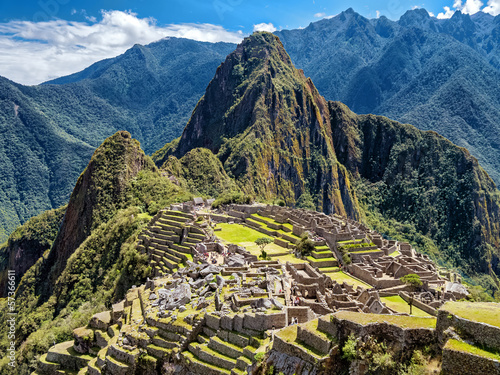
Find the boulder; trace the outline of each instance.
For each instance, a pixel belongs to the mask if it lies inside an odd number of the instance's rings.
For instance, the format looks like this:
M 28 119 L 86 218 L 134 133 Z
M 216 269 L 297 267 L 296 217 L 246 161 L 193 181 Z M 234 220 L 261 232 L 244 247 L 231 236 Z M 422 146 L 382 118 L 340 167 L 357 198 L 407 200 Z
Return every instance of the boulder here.
M 204 277 L 212 273 L 212 274 L 216 274 L 220 273 L 221 269 L 220 267 L 213 265 L 209 265 L 209 266 L 201 270 L 200 273 L 201 277 Z

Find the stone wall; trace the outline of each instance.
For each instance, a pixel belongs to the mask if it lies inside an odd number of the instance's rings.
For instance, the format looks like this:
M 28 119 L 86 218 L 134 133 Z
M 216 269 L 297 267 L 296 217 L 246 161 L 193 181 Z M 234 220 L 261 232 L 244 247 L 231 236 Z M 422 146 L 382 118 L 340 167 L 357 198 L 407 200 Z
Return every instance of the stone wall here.
M 445 309 L 446 305 L 444 305 L 444 308 L 439 309 L 436 330 L 441 343 L 445 341 L 444 332 L 447 328 L 452 327 L 458 332 L 463 339 L 472 340 L 477 345 L 484 346 L 495 350 L 500 351 L 500 327 L 496 327 L 488 324 L 473 321 L 453 315 Z
M 302 323 L 307 322 L 315 318 L 315 314 L 314 313 L 309 307 L 305 306 L 295 306 L 291 307 L 291 306 L 287 308 L 288 316 L 288 323 L 291 323 L 292 319 L 293 318 L 297 318 L 299 323 Z
M 413 299 L 413 306 L 414 306 L 424 311 L 433 316 L 437 316 L 437 310 L 434 308 L 416 299 Z M 407 293 L 403 292 L 400 292 L 399 295 L 402 298 L 407 302 L 409 301 L 410 297 Z
M 464 352 L 452 350 L 445 347 L 443 350 L 442 369 L 442 374 L 480 375 L 481 374 L 496 375 L 500 374 L 500 365 L 499 361 Z

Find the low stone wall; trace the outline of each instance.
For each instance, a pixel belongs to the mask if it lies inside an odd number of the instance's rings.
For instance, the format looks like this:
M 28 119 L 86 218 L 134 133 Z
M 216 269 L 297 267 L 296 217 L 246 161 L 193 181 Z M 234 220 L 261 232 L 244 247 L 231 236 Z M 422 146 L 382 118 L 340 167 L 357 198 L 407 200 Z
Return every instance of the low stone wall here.
M 496 350 L 500 350 L 500 328 L 488 324 L 471 321 L 452 314 L 445 309 L 446 305 L 439 310 L 436 328 L 440 342 L 445 342 L 444 331 L 450 326 L 455 328 L 462 338 L 474 341 L 475 344 Z
M 446 375 L 447 374 L 476 375 L 482 374 L 495 375 L 500 374 L 500 365 L 499 361 L 460 351 L 453 350 L 445 347 L 443 350 L 442 365 L 442 374 Z
M 424 311 L 433 316 L 437 316 L 437 310 L 434 308 L 416 299 L 413 299 L 413 306 L 414 306 Z M 408 303 L 410 296 L 406 293 L 401 291 L 398 295 Z
M 309 307 L 305 306 L 296 306 L 292 307 L 288 307 L 287 309 L 288 315 L 288 323 L 291 323 L 292 319 L 293 318 L 297 318 L 298 322 L 299 323 L 303 323 L 311 320 L 315 318 L 315 314 L 314 313 Z
M 110 345 L 108 349 L 108 355 L 110 355 L 114 358 L 122 362 L 126 363 L 130 365 L 134 365 L 138 356 L 139 356 L 139 351 L 137 350 L 131 352 L 124 349 L 120 348 L 115 345 Z
M 429 328 L 405 328 L 385 322 L 370 323 L 363 325 L 350 320 L 338 319 L 333 313 L 331 320 L 332 327 L 328 330 L 333 336 L 338 338 L 341 343 L 348 339 L 349 335 L 353 334 L 357 337 L 372 336 L 376 338 L 380 341 L 385 341 L 392 344 L 394 349 L 403 355 L 407 354 L 410 355 L 413 350 L 429 345 L 433 345 L 437 343 L 436 330 Z
M 283 353 L 292 357 L 296 357 L 301 359 L 312 364 L 314 364 L 318 362 L 315 357 L 311 355 L 304 349 L 291 343 L 289 343 L 279 337 L 276 334 L 273 341 L 273 345 L 272 349 L 278 352 Z
M 299 325 L 297 328 L 297 339 L 309 346 L 326 355 L 330 350 L 332 346 L 332 342 L 329 340 L 311 332 L 304 328 Z

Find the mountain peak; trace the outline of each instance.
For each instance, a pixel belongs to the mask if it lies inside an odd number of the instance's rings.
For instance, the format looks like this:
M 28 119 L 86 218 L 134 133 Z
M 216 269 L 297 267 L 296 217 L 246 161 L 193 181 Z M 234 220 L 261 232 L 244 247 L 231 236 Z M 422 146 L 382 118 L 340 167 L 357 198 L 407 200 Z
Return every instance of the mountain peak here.
M 277 87 L 294 91 L 293 87 L 302 85 L 307 81 L 302 71 L 296 69 L 278 37 L 268 32 L 257 32 L 243 40 L 218 68 L 214 77 L 207 88 L 204 96 L 198 104 L 182 135 L 177 153 L 180 157 L 195 147 L 205 147 L 217 153 L 220 148 L 224 138 L 232 137 L 239 134 L 250 126 L 255 125 L 256 116 L 251 114 L 262 95 L 270 95 Z M 311 82 L 310 89 L 314 87 Z
M 318 205 L 326 212 L 335 212 L 355 217 L 359 215 L 358 207 L 346 172 L 337 162 L 331 136 L 330 116 L 326 100 L 319 94 L 311 80 L 305 77 L 303 71 L 296 69 L 278 37 L 267 32 L 258 32 L 245 39 L 218 69 L 205 94 L 196 107 L 179 141 L 175 155 L 181 157 L 195 148 L 202 147 L 208 148 L 220 159 L 228 173 L 247 194 L 263 197 L 270 200 L 279 197 L 292 206 L 304 192 L 318 197 Z M 313 154 L 321 154 L 321 157 L 313 158 Z M 306 171 L 315 171 L 313 176 Z

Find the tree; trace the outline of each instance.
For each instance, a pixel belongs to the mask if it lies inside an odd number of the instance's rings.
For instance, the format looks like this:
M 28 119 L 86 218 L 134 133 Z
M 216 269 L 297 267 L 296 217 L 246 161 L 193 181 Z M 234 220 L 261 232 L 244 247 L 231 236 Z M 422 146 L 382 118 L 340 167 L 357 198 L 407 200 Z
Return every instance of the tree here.
M 310 210 L 315 211 L 316 209 L 313 199 L 310 193 L 306 190 L 300 196 L 297 201 L 296 206 L 297 208 L 301 208 Z
M 421 277 L 416 274 L 408 274 L 400 278 L 400 281 L 407 285 L 408 286 L 413 290 L 411 291 L 416 291 L 417 289 L 423 285 L 423 284 L 420 278 Z
M 273 242 L 273 239 L 272 239 L 268 237 L 259 237 L 261 238 L 257 238 L 254 242 L 260 247 L 261 251 L 261 258 L 263 259 L 267 259 L 267 254 L 264 250 L 265 247 L 269 244 Z
M 297 249 L 302 256 L 307 256 L 311 254 L 311 253 L 315 248 L 314 242 L 310 239 L 309 238 L 307 234 L 304 234 L 301 239 L 299 243 L 297 245 Z

